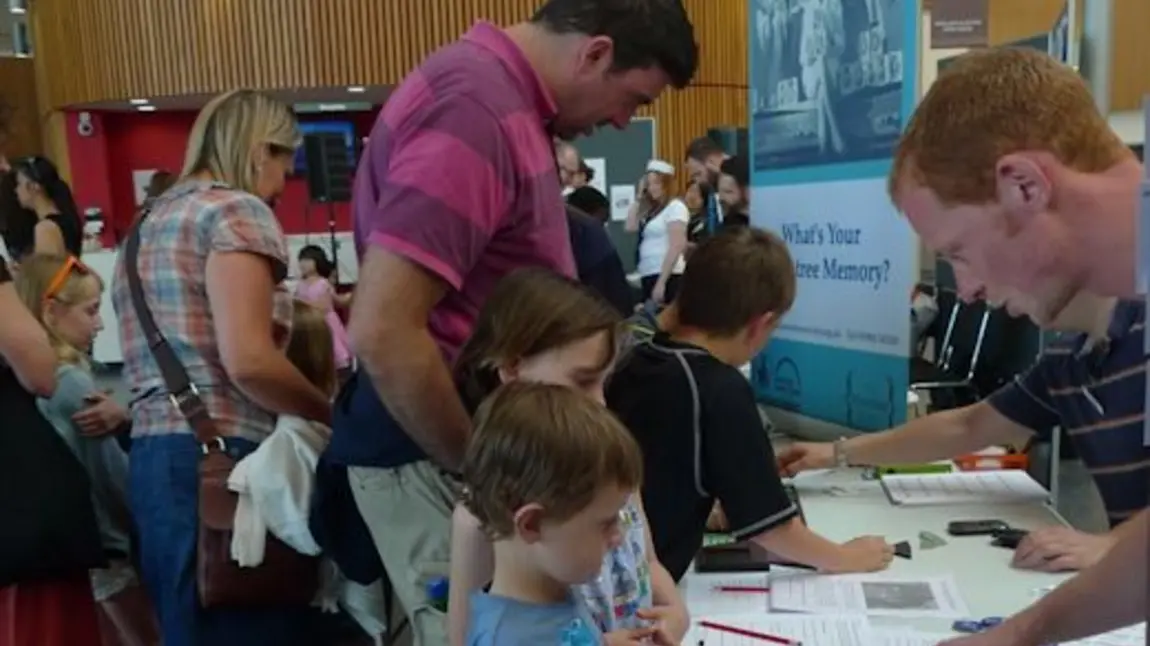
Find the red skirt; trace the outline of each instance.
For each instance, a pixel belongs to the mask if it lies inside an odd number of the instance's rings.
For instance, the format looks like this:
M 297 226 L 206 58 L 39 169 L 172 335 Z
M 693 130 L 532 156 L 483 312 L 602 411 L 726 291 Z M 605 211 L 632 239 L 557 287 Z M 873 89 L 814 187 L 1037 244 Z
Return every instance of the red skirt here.
M 88 572 L 84 571 L 72 577 L 50 581 L 16 584 L 0 589 L 0 646 L 102 646 L 96 608 Z

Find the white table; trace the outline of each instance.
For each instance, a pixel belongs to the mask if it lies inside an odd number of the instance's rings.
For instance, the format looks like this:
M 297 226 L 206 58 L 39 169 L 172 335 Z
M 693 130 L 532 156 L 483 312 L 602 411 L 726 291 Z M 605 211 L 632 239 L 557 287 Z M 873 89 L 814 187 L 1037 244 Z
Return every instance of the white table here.
M 953 520 L 999 519 L 1017 528 L 1032 529 L 1065 522 L 1047 505 L 977 505 L 900 507 L 891 504 L 877 481 L 862 480 L 859 470 L 804 473 L 794 480 L 808 524 L 823 536 L 839 542 L 870 534 L 884 536 L 891 544 L 908 540 L 912 550 L 912 559 L 895 558 L 888 572 L 897 577 L 922 577 L 953 576 L 973 618 L 1011 615 L 1031 604 L 1037 589 L 1058 584 L 1071 575 L 1020 571 L 1010 567 L 1011 550 L 990 546 L 990 536 L 952 537 L 946 534 L 947 523 Z M 905 627 L 927 632 L 950 633 L 953 620 L 871 617 L 871 623 L 877 627 Z M 689 587 L 688 600 L 711 587 L 707 580 L 723 579 L 724 575 L 702 575 L 689 571 L 680 586 Z M 919 549 L 921 531 L 928 531 L 946 540 L 946 545 L 927 550 Z M 706 604 L 711 612 L 722 603 L 711 600 Z

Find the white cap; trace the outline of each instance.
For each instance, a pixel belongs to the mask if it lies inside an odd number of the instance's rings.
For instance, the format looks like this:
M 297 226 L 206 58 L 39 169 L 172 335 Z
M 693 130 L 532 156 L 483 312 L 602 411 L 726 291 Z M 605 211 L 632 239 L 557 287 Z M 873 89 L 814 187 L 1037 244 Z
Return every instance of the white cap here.
M 654 172 L 669 175 L 674 175 L 675 169 L 673 165 L 663 160 L 654 159 L 650 160 L 646 168 L 647 172 Z

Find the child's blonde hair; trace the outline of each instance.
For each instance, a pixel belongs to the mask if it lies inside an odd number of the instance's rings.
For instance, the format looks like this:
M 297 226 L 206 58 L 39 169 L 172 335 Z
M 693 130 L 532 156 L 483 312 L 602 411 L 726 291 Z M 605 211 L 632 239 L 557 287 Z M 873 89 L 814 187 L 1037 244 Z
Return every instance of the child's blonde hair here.
M 329 395 L 334 395 L 337 389 L 338 381 L 334 352 L 333 338 L 322 311 L 306 302 L 296 298 L 294 302 L 291 334 L 286 351 L 289 361 L 313 384 Z
M 21 261 L 14 283 L 20 299 L 46 331 L 59 362 L 88 367 L 88 354 L 64 340 L 45 317 L 46 307 L 50 300 L 66 306 L 76 306 L 85 300 L 101 294 L 104 288 L 102 279 L 76 257 L 44 254 L 34 254 Z

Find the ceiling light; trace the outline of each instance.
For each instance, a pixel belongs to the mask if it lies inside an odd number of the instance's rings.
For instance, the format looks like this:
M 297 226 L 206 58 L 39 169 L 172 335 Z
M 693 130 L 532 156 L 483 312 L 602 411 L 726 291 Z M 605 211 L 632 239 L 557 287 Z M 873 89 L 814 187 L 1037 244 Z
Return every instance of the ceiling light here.
M 14 6 L 10 7 L 11 14 L 22 15 L 26 13 L 26 9 L 22 7 Z
M 133 98 L 135 99 L 130 99 L 129 103 L 134 106 L 144 106 L 149 104 L 149 100 L 142 98 Z
M 154 112 L 157 110 L 156 106 L 150 105 L 141 105 L 137 107 L 137 111 L 144 112 Z
M 346 90 L 350 93 L 366 93 L 366 88 L 362 86 L 349 86 Z

